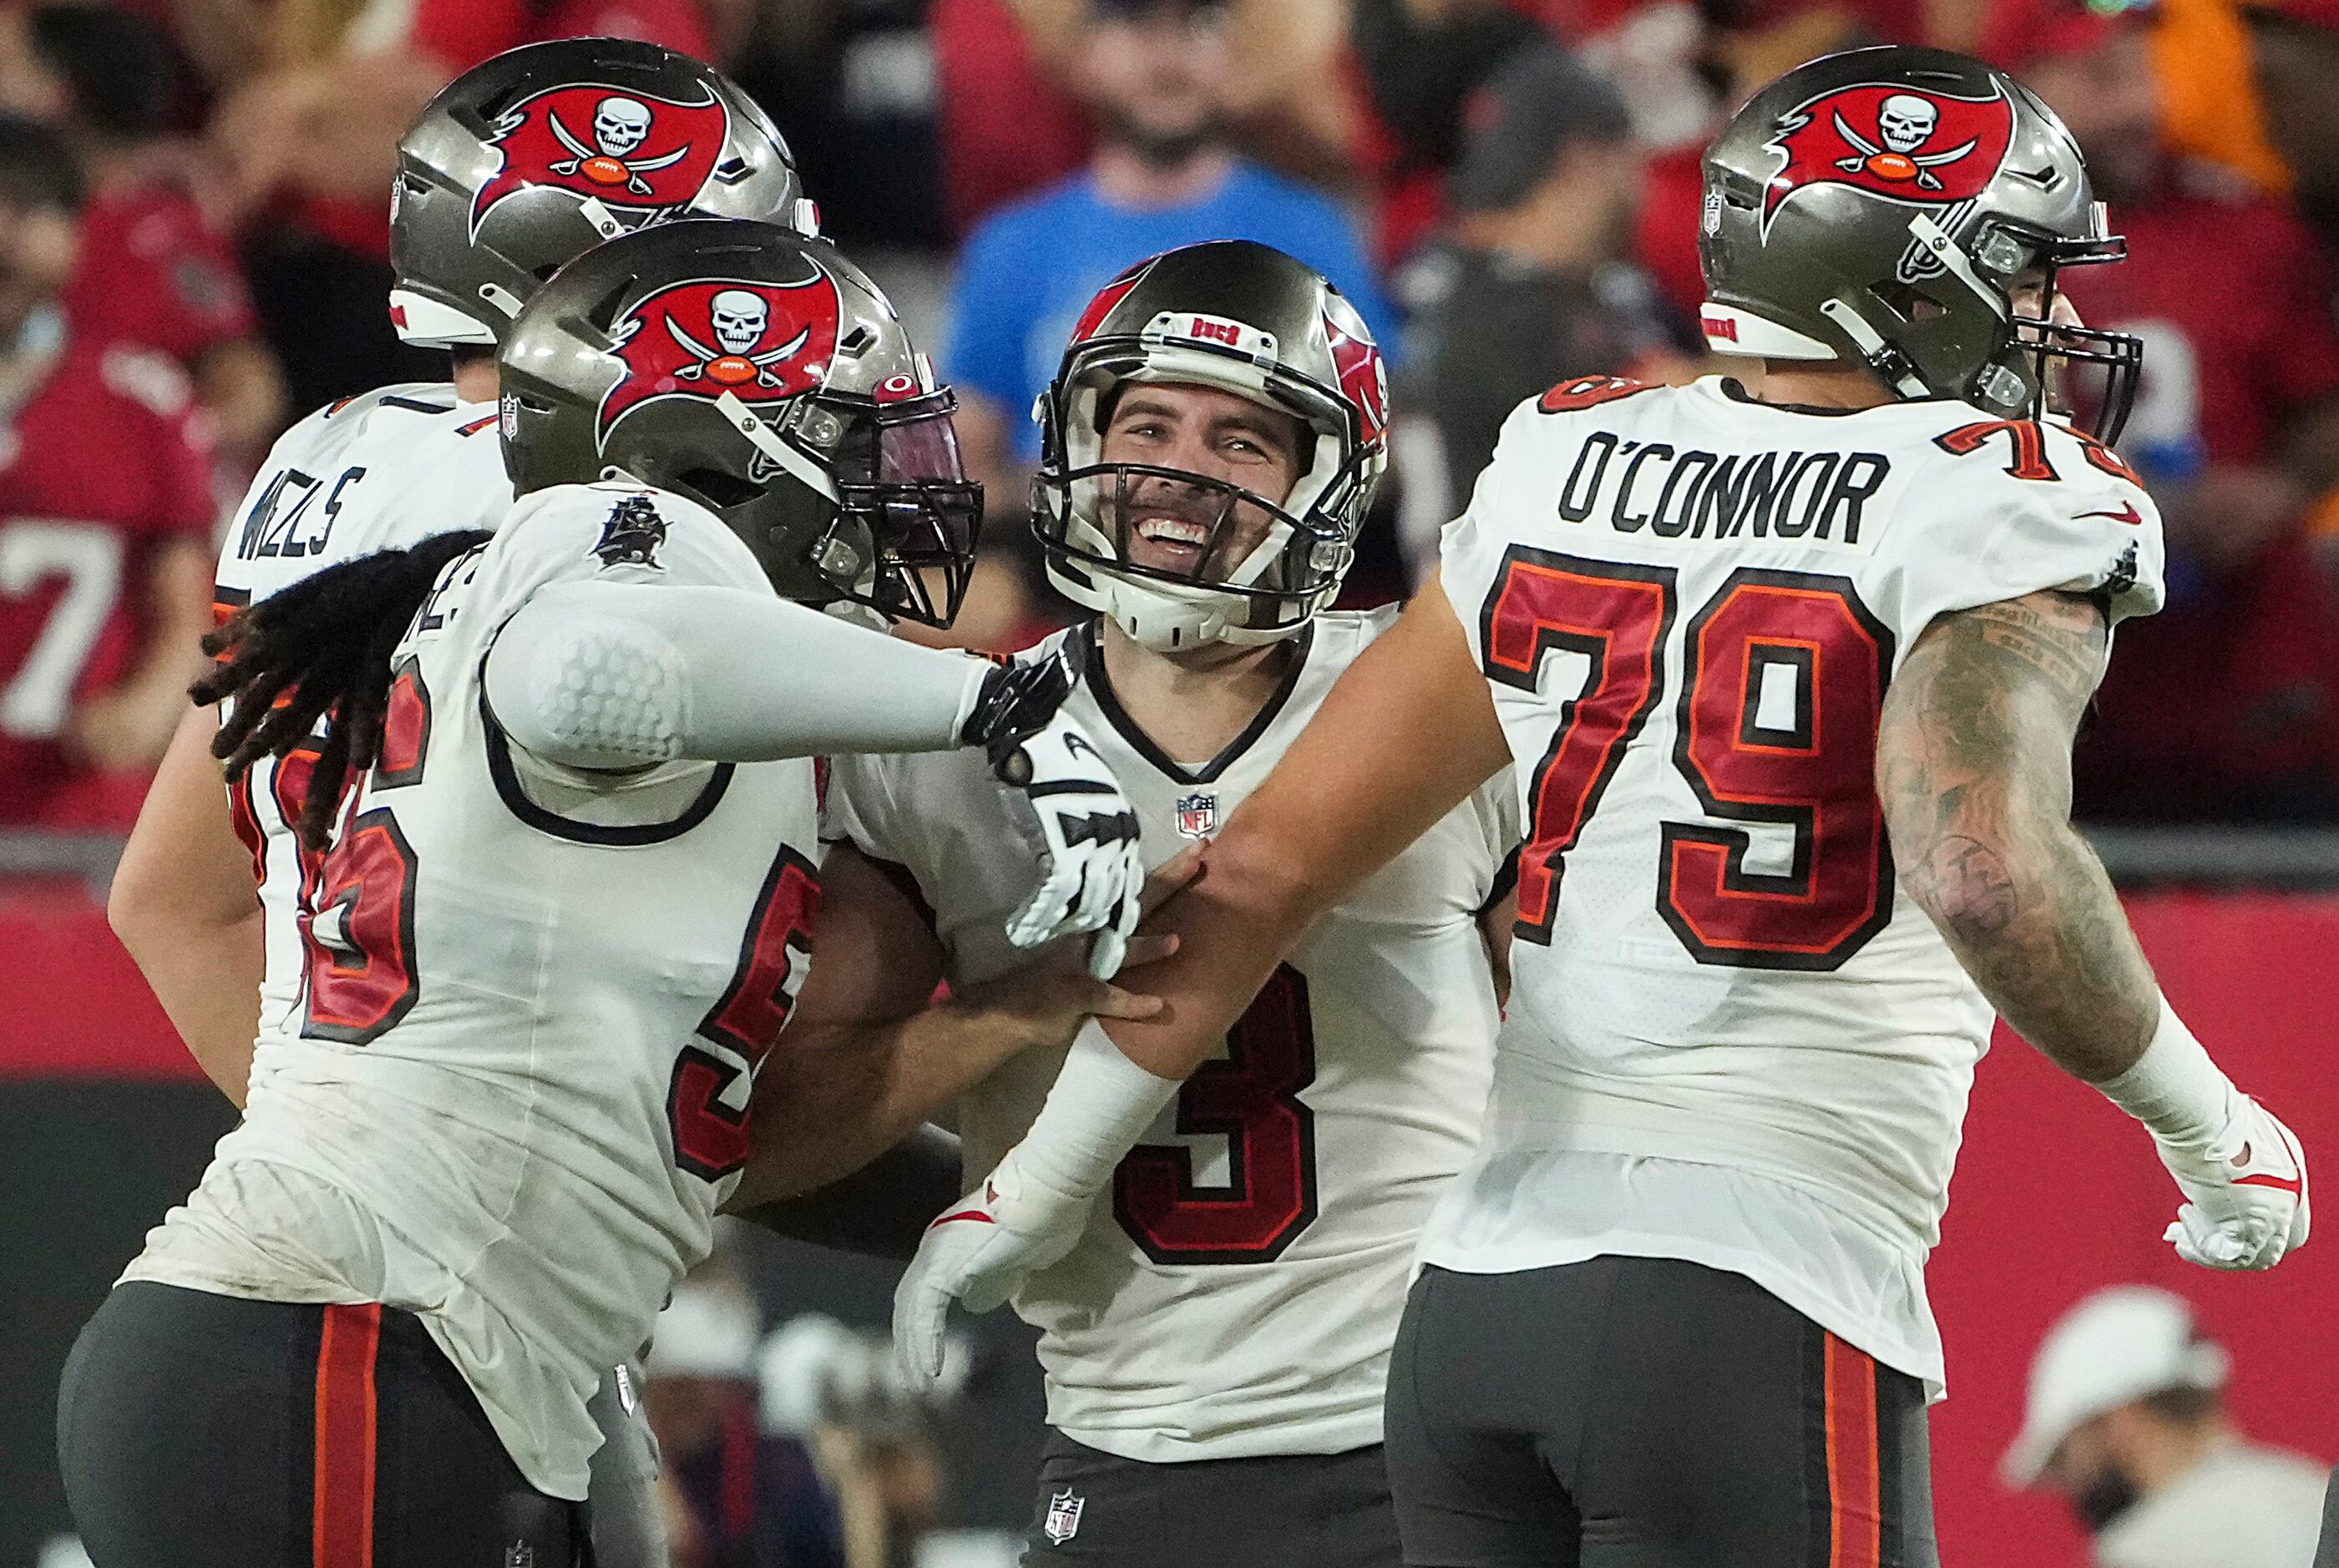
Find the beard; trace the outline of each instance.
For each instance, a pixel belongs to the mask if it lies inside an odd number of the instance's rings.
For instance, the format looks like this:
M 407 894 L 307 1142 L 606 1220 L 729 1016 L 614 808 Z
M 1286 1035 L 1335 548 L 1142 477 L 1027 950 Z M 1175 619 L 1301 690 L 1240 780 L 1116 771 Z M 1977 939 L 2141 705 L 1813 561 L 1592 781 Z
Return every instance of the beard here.
M 2116 1468 L 2106 1468 L 2072 1497 L 2072 1504 L 2089 1535 L 2099 1533 L 2139 1501 L 2142 1494 L 2125 1473 Z
M 1226 138 L 1224 118 L 1215 114 L 1206 116 L 1187 126 L 1170 131 L 1146 125 L 1126 112 L 1116 108 L 1103 112 L 1101 130 L 1106 139 L 1129 150 L 1151 169 L 1173 170 L 1202 152 L 1220 143 Z

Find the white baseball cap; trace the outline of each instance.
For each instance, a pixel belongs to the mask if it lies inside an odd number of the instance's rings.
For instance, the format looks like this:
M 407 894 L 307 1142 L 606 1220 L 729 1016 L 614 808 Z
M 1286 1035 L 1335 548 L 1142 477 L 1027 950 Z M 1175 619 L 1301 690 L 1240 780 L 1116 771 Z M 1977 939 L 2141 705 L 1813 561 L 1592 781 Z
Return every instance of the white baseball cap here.
M 645 1370 L 649 1378 L 696 1377 L 749 1381 L 755 1377 L 755 1354 L 760 1326 L 754 1300 L 741 1287 L 718 1277 L 682 1281 L 657 1318 Z
M 2010 1487 L 2026 1487 L 2035 1483 L 2061 1444 L 2077 1427 L 2125 1404 L 2173 1388 L 2216 1389 L 2225 1386 L 2230 1363 L 2223 1347 L 2196 1336 L 2191 1309 L 2182 1298 L 2164 1290 L 2137 1285 L 2106 1288 L 2085 1298 L 2058 1319 L 2043 1339 L 2030 1366 L 2026 1413 L 2021 1431 L 2000 1460 L 2000 1476 Z

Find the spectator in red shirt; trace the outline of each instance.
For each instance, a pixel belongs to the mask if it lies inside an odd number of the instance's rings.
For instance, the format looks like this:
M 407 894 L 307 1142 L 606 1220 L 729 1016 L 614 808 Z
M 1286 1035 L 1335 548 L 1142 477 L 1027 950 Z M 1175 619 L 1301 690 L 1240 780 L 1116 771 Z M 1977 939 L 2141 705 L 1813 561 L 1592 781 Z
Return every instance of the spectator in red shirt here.
M 2313 236 L 2287 208 L 2168 152 L 2146 19 L 2098 17 L 2072 0 L 2023 0 L 1995 16 L 1986 46 L 2060 113 L 2086 153 L 2093 178 L 2129 249 L 2124 264 L 2065 271 L 2060 283 L 2090 324 L 2133 332 L 2147 341 L 2141 391 L 2121 446 L 2161 500 L 2169 549 L 2168 605 L 2161 615 L 2122 628 L 2121 656 L 2099 694 L 2098 717 L 2075 758 L 2076 801 L 2083 817 L 2178 820 L 2238 816 L 2290 821 L 2339 818 L 2339 623 L 2301 534 L 2311 498 L 2339 470 L 2339 330 L 2334 327 L 2331 277 Z
M 212 519 L 208 455 L 188 434 L 185 378 L 167 360 L 77 336 L 57 301 L 74 263 L 81 187 L 71 156 L 55 135 L 30 122 L 0 114 L 0 826 L 123 830 L 133 821 L 144 782 L 185 708 L 184 686 L 201 666 L 197 642 L 207 623 Z
M 0 108 L 36 120 L 54 130 L 76 153 L 89 188 L 82 217 L 79 262 L 62 299 L 74 330 L 102 344 L 131 347 L 165 355 L 189 373 L 222 457 L 247 466 L 257 461 L 283 424 L 284 390 L 273 357 L 262 341 L 238 261 L 186 188 L 187 159 L 162 135 L 174 89 L 167 38 L 153 22 L 134 13 L 84 5 L 50 4 L 0 13 Z

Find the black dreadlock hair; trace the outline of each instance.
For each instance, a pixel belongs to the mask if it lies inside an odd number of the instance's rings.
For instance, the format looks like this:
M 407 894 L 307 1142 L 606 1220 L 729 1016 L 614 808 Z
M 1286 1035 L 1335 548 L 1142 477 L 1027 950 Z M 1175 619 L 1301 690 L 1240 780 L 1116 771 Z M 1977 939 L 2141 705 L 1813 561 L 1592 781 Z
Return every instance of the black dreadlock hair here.
M 437 535 L 405 549 L 384 550 L 327 568 L 244 609 L 205 636 L 202 646 L 219 662 L 189 689 L 198 705 L 233 698 L 233 707 L 211 746 L 232 781 L 263 755 L 283 756 L 310 738 L 320 717 L 327 719 L 326 735 L 294 828 L 308 847 L 321 850 L 330 840 L 333 817 L 350 772 L 370 769 L 379 758 L 391 681 L 390 656 L 448 563 L 489 541 L 490 533 L 470 529 Z

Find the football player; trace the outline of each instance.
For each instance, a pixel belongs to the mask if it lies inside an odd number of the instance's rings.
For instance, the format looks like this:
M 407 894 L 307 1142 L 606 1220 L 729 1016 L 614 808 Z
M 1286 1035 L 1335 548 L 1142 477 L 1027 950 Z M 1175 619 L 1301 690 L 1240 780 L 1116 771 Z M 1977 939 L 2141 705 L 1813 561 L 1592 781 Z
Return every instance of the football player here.
M 1469 1156 L 1490 1070 L 1498 999 L 1479 917 L 1499 900 L 1514 832 L 1506 778 L 1455 808 L 1389 867 L 1323 915 L 1124 1159 L 1069 1251 L 1015 1297 L 1017 1311 L 1040 1328 L 1051 1435 L 1032 1512 L 1030 1553 L 1134 1564 L 1396 1563 L 1397 1540 L 1380 1445 L 1382 1389 L 1416 1237 L 1436 1194 Z M 1088 306 L 1039 412 L 1044 450 L 1035 524 L 1055 585 L 1096 615 L 1021 657 L 1071 657 L 1080 680 L 1067 705 L 1132 794 L 1153 861 L 1208 839 L 1272 769 L 1349 663 L 1392 625 L 1396 611 L 1331 611 L 1387 454 L 1381 358 L 1357 312 L 1318 274 L 1268 246 L 1229 241 L 1178 249 L 1130 269 Z M 817 967 L 786 1054 L 822 1061 L 853 1007 L 882 1020 L 873 1042 L 907 1055 L 938 981 L 959 995 L 1030 962 L 999 935 L 1020 893 L 1012 801 L 972 754 L 840 758 L 829 781 L 830 885 Z M 1081 1093 L 1081 1072 L 1138 1073 L 1091 1024 L 1045 1050 L 1016 1053 L 963 1099 L 957 1125 L 978 1171 L 1066 1105 L 1044 1099 L 1071 1050 L 1060 1095 Z M 1001 1032 L 971 1021 L 950 1049 L 991 1051 Z M 840 1098 L 834 1127 L 884 1096 L 843 1104 L 844 1077 L 804 1086 Z M 857 967 L 872 977 L 856 998 L 836 996 Z M 918 1346 L 933 1371 L 939 1339 Z
M 1142 880 L 1130 809 L 1061 704 L 1061 666 L 1011 670 L 897 641 L 814 606 L 889 612 L 921 599 L 920 561 L 964 579 L 981 497 L 958 473 L 950 404 L 876 288 L 831 247 L 772 225 L 729 220 L 671 222 L 613 240 L 561 270 L 509 326 L 498 357 L 506 459 L 519 498 L 502 524 L 337 565 L 252 606 L 211 641 L 225 660 L 197 695 L 235 698 L 216 745 L 233 774 L 253 754 L 300 752 L 329 716 L 293 811 L 306 885 L 301 1001 L 262 1028 L 244 1116 L 185 1205 L 171 1212 L 79 1339 L 60 1395 L 60 1451 L 76 1517 L 97 1563 L 578 1562 L 597 1375 L 641 1346 L 674 1281 L 709 1250 L 712 1218 L 746 1159 L 751 1083 L 801 984 L 818 883 L 814 753 L 979 745 L 1027 804 L 1014 825 L 1047 873 L 1010 922 L 1019 942 L 1096 931 L 1095 969 L 1110 973 Z
M 494 528 L 513 499 L 497 439 L 495 347 L 514 313 L 553 269 L 614 234 L 679 213 L 810 222 L 788 149 L 762 110 L 723 76 L 696 61 L 652 45 L 617 39 L 577 39 L 517 48 L 465 73 L 432 100 L 402 142 L 392 202 L 392 324 L 410 344 L 449 351 L 452 382 L 390 385 L 316 411 L 278 439 L 229 526 L 214 573 L 214 614 L 221 619 L 331 565 L 456 529 Z M 309 892 L 293 829 L 315 748 L 259 761 L 226 793 L 211 748 L 219 715 L 200 707 L 186 711 L 129 842 L 108 901 L 111 921 L 205 1071 L 241 1107 L 258 1031 L 300 1008 L 306 981 L 300 922 Z M 607 1415 L 608 1444 L 596 1453 L 594 1530 L 608 1568 L 664 1563 L 657 1510 L 646 1489 L 656 1470 L 655 1445 L 632 1400 L 639 1369 L 622 1381 L 613 1369 L 594 1407 Z M 591 138 L 597 119 L 630 104 L 650 115 L 630 180 L 571 162 L 562 136 Z
M 2134 340 L 2079 329 L 2055 302 L 2056 271 L 2120 255 L 2065 127 L 2013 79 L 1959 55 L 1895 46 L 1803 64 L 1752 98 L 1706 155 L 1702 224 L 1709 342 L 1760 361 L 1760 375 L 1666 389 L 1587 377 L 1519 408 L 1444 547 L 1441 577 L 1357 662 L 1165 913 L 1180 948 L 1150 980 L 1165 1010 L 1109 1029 L 1120 1049 L 1085 1116 L 1040 1127 L 923 1245 L 910 1284 L 924 1299 L 994 1300 L 1076 1238 L 1120 1157 L 1316 916 L 1508 762 L 1517 764 L 1527 815 L 1509 998 L 1481 1149 L 1432 1218 L 1389 1377 L 1388 1455 L 1407 1562 L 1422 1565 L 1934 1563 L 1923 1409 L 1944 1378 L 1921 1267 L 1938 1230 L 1969 1083 L 1997 1011 L 2049 1058 L 2146 1124 L 2183 1198 L 2168 1236 L 2183 1257 L 2222 1269 L 2266 1268 L 2307 1238 L 2308 1198 L 2297 1139 L 2223 1074 L 2162 997 L 2101 868 L 2068 820 L 2069 745 L 2119 619 L 2158 606 L 2162 549 L 2152 502 L 2111 448 L 2137 360 Z M 937 1313 L 905 1324 L 917 1352 Z

